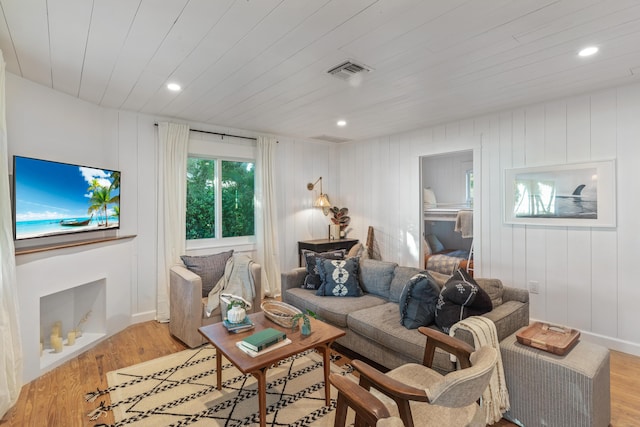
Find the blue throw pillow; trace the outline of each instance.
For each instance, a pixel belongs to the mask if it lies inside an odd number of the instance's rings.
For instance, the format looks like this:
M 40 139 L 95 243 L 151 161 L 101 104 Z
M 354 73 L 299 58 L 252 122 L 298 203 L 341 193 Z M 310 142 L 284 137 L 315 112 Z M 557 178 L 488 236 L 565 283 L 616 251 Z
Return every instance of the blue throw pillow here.
M 356 297 L 362 296 L 362 291 L 359 284 L 358 274 L 359 268 L 359 258 L 356 257 L 343 260 L 333 260 L 317 258 L 316 261 L 321 280 L 321 285 L 315 294 L 321 296 L 334 296 L 343 297 L 347 296 Z
M 320 258 L 331 259 L 345 259 L 346 249 L 340 249 L 338 250 L 330 251 L 321 253 L 317 253 L 313 251 L 303 250 L 302 252 L 305 262 L 307 275 L 305 277 L 302 287 L 306 289 L 312 289 L 317 290 L 321 284 L 321 280 L 317 266 L 316 259 Z
M 427 326 L 434 323 L 436 306 L 440 292 L 440 288 L 429 274 L 424 274 L 420 273 L 413 276 L 405 286 L 401 294 L 399 305 L 401 318 L 400 323 L 408 329 L 415 329 L 421 326 Z

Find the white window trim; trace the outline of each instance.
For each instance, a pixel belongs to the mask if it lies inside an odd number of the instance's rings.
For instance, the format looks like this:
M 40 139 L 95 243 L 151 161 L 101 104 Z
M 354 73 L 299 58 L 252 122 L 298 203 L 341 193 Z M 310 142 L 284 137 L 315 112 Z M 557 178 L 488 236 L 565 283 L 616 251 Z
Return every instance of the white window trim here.
M 252 162 L 255 166 L 257 154 L 256 142 L 227 137 L 227 141 L 221 140 L 212 140 L 212 136 L 205 134 L 192 134 L 189 141 L 188 148 L 188 157 L 192 157 L 209 158 L 216 161 L 216 173 L 218 173 L 221 160 L 231 161 Z M 186 240 L 186 250 L 189 251 L 213 248 L 219 249 L 228 247 L 233 248 L 238 251 L 251 251 L 255 250 L 256 239 L 255 235 L 251 236 L 229 237 L 212 238 L 191 240 Z M 216 210 L 221 210 L 221 192 L 216 188 Z M 216 223 L 216 235 L 221 235 L 221 223 Z M 216 212 L 217 217 L 221 219 L 221 212 Z M 219 184 L 216 178 L 216 186 Z

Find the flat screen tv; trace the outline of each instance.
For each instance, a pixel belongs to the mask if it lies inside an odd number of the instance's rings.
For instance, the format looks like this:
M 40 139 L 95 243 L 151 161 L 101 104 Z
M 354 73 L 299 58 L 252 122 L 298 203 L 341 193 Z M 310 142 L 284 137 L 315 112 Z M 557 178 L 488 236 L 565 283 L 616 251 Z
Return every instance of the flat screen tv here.
M 13 171 L 13 193 L 14 237 L 16 241 L 57 235 L 118 229 L 120 225 L 120 172 L 111 170 L 18 156 L 14 156 Z

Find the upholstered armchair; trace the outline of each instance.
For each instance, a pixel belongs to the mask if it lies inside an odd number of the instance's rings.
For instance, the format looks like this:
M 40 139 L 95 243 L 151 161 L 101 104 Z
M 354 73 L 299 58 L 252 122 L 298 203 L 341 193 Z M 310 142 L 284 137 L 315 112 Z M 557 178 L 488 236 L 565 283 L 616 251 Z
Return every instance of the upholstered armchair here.
M 208 318 L 205 314 L 205 308 L 207 304 L 208 289 L 206 283 L 203 289 L 203 279 L 217 283 L 218 278 L 222 277 L 227 259 L 233 254 L 229 251 L 228 256 L 215 262 L 208 262 L 204 265 L 206 271 L 200 271 L 194 268 L 190 270 L 184 265 L 173 266 L 170 270 L 170 333 L 191 348 L 203 345 L 206 341 L 198 331 L 198 327 L 222 321 L 221 306 L 216 308 Z M 255 289 L 255 299 L 251 301 L 252 307 L 246 313 L 251 313 L 260 311 L 262 289 L 261 288 L 261 266 L 256 263 L 250 263 L 250 274 L 252 275 Z M 216 254 L 208 258 L 202 257 L 188 257 L 192 259 L 200 258 L 208 261 L 224 254 Z M 189 262 L 188 258 L 183 256 L 183 261 Z M 199 271 L 201 275 L 197 274 L 191 270 Z
M 423 365 L 412 363 L 403 365 L 384 374 L 360 360 L 354 360 L 351 365 L 358 371 L 360 378 L 359 384 L 339 374 L 331 374 L 330 381 L 338 390 L 337 406 L 334 427 L 345 427 L 347 411 L 350 406 L 356 413 L 355 426 L 388 426 L 403 425 L 407 427 L 420 426 L 485 426 L 485 414 L 477 402 L 488 385 L 497 362 L 497 350 L 490 346 L 484 346 L 476 351 L 466 343 L 432 329 L 421 327 L 419 331 L 427 336 Z M 460 362 L 461 370 L 442 375 L 430 369 L 436 346 L 456 356 Z

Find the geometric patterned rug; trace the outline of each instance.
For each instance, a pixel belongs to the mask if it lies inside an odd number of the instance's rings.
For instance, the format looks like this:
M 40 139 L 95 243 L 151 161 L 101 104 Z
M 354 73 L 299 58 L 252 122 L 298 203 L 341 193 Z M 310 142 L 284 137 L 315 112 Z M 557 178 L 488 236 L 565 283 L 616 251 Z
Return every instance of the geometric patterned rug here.
M 216 390 L 215 348 L 208 346 L 183 351 L 136 365 L 107 373 L 108 389 L 87 394 L 87 400 L 95 400 L 101 395 L 109 393 L 111 404 L 101 402 L 98 408 L 88 415 L 96 422 L 105 411 L 113 410 L 116 426 L 242 426 L 259 425 L 258 412 L 257 382 L 252 375 L 244 375 L 223 358 L 222 390 Z M 325 407 L 324 396 L 324 377 L 321 356 L 312 350 L 284 360 L 267 371 L 267 426 L 333 426 L 337 391 L 331 387 L 331 405 Z M 348 371 L 331 363 L 331 371 L 345 375 L 357 381 Z

